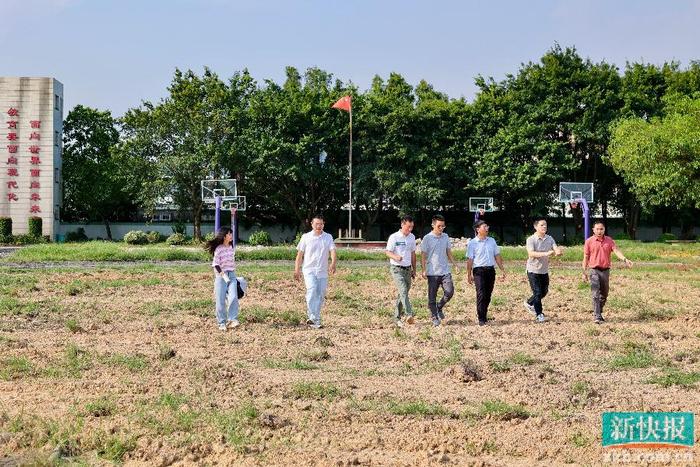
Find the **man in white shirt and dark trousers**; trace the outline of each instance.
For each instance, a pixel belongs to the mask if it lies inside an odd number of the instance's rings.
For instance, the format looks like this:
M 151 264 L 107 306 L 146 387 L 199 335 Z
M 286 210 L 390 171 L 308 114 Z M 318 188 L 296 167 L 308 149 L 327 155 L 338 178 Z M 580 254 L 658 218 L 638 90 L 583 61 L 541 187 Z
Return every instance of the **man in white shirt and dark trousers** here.
M 505 280 L 506 274 L 499 248 L 494 239 L 488 236 L 489 227 L 486 222 L 479 220 L 473 226 L 478 235 L 469 242 L 466 254 L 467 262 L 467 279 L 469 284 L 475 283 L 476 293 L 476 304 L 478 321 L 480 326 L 486 325 L 488 309 L 495 283 L 495 265 L 497 264 L 502 273 L 502 280 Z
M 431 318 L 433 326 L 439 326 L 445 318 L 443 308 L 452 297 L 454 293 L 454 287 L 451 275 L 450 264 L 456 269 L 455 261 L 452 255 L 449 236 L 443 232 L 445 228 L 445 218 L 439 214 L 432 217 L 432 231 L 424 236 L 420 245 L 421 252 L 422 276 L 428 280 L 428 304 L 431 314 Z M 439 287 L 443 287 L 443 296 L 438 304 L 436 297 Z
M 321 215 L 315 215 L 311 223 L 312 230 L 302 236 L 297 247 L 297 252 L 294 275 L 296 280 L 301 280 L 302 262 L 303 260 L 303 275 L 306 288 L 306 298 L 308 318 L 307 323 L 311 328 L 318 329 L 322 327 L 320 314 L 323 303 L 328 282 L 328 273 L 335 274 L 337 257 L 333 239 L 331 235 L 323 231 L 325 221 Z M 328 262 L 329 256 L 331 260 L 330 268 Z
M 545 317 L 543 311 L 542 299 L 548 294 L 549 278 L 548 270 L 549 264 L 549 257 L 553 255 L 561 256 L 561 250 L 556 244 L 553 238 L 547 234 L 547 221 L 543 218 L 539 218 L 534 221 L 533 226 L 536 232 L 526 240 L 526 246 L 528 253 L 528 258 L 526 266 L 527 275 L 530 287 L 532 291 L 532 296 L 524 302 L 525 309 L 534 315 L 537 322 L 545 322 Z
M 388 239 L 385 253 L 390 259 L 390 272 L 398 290 L 398 295 L 394 319 L 395 325 L 402 328 L 403 324 L 402 318 L 404 314 L 408 324 L 414 324 L 414 313 L 409 298 L 409 291 L 411 287 L 412 279 L 415 279 L 416 265 L 416 239 L 412 232 L 414 225 L 413 217 L 407 215 L 401 218 L 401 226 L 400 230 L 392 234 Z

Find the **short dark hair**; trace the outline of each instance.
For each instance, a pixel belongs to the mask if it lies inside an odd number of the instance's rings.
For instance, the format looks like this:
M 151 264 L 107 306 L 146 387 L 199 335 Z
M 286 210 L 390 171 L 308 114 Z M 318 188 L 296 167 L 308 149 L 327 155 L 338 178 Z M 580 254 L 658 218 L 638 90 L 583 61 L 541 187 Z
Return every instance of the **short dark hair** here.
M 410 215 L 405 215 L 401 217 L 401 224 L 407 223 L 408 222 L 413 223 L 414 221 L 413 217 Z
M 604 229 L 606 226 L 604 222 L 599 220 L 600 221 L 595 221 L 593 222 L 593 226 L 598 225 L 598 224 L 603 225 Z
M 546 221 L 546 218 L 541 216 L 539 217 L 535 217 L 533 220 L 533 226 L 535 226 L 541 221 Z
M 436 221 L 445 221 L 445 219 L 442 215 L 438 214 L 435 214 L 432 218 L 431 223 L 432 223 Z
M 313 221 L 315 219 L 322 220 L 320 221 L 325 221 L 323 215 L 319 213 L 313 215 L 311 221 Z
M 474 230 L 476 230 L 482 225 L 489 225 L 483 220 L 477 220 L 473 225 Z

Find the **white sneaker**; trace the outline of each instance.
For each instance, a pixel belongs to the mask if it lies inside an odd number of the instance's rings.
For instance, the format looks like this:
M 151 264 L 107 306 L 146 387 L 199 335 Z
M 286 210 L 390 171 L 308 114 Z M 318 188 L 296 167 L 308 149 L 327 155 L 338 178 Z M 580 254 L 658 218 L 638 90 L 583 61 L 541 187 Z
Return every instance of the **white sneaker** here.
M 315 323 L 308 326 L 312 329 L 321 329 L 323 327 L 322 324 L 318 323 Z
M 222 331 L 226 331 L 227 329 L 227 328 L 226 324 L 220 324 L 218 327 L 218 329 Z
M 394 322 L 395 326 L 398 328 L 403 328 L 404 324 L 402 320 L 403 319 L 396 319 Z
M 238 327 L 240 324 L 240 322 L 238 320 L 234 319 L 235 320 L 230 320 L 227 322 L 227 326 L 230 330 L 231 329 Z
M 526 300 L 523 304 L 526 310 L 535 316 L 536 316 L 536 311 L 534 306 L 527 303 L 527 301 Z

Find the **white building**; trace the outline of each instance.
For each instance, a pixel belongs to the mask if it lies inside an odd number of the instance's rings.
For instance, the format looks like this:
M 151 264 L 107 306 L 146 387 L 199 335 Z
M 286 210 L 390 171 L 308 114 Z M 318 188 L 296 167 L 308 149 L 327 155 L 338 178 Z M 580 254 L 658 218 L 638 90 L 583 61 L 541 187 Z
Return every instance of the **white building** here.
M 0 217 L 11 217 L 14 234 L 27 233 L 29 217 L 42 217 L 43 234 L 53 238 L 57 231 L 61 205 L 61 166 L 63 111 L 63 84 L 52 78 L 0 77 L 0 174 Z

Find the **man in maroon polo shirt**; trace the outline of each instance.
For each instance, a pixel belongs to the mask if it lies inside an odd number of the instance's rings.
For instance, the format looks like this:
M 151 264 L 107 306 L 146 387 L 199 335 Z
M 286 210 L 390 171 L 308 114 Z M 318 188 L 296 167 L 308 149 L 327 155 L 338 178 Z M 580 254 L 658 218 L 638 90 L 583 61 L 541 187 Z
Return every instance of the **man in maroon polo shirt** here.
M 590 280 L 592 295 L 594 318 L 596 325 L 605 322 L 602 313 L 609 291 L 609 272 L 611 264 L 611 253 L 615 253 L 615 255 L 629 267 L 632 267 L 632 262 L 624 256 L 622 252 L 618 249 L 614 241 L 611 237 L 605 235 L 605 225 L 601 222 L 595 222 L 593 228 L 593 235 L 586 240 L 584 246 L 583 269 L 583 275 L 585 282 Z M 588 272 L 590 266 L 590 277 Z

